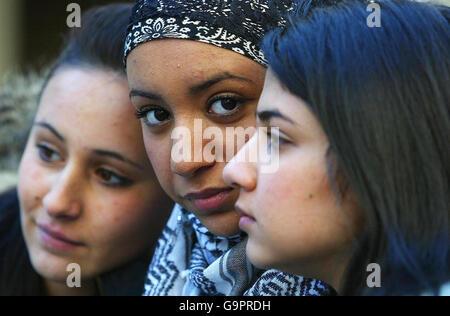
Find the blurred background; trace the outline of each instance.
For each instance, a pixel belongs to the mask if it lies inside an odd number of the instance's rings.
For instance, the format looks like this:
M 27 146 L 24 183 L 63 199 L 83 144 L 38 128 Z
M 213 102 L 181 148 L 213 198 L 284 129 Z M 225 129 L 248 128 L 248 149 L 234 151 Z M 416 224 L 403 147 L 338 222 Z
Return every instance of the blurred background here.
M 67 16 L 71 13 L 66 11 L 68 4 L 73 3 L 79 3 L 82 12 L 94 6 L 118 2 L 134 2 L 123 0 L 79 0 L 75 1 L 65 0 L 0 0 L 0 78 L 3 78 L 5 73 L 9 71 L 21 71 L 30 67 L 35 68 L 39 68 L 50 62 L 57 54 L 61 46 L 63 34 L 67 32 L 69 28 L 66 24 Z
M 0 84 L 5 72 L 26 69 L 30 67 L 41 67 L 50 61 L 55 57 L 61 45 L 62 34 L 68 31 L 66 20 L 69 13 L 65 11 L 69 3 L 78 3 L 81 7 L 82 11 L 94 6 L 117 2 L 134 2 L 124 0 L 120 1 L 114 0 L 80 0 L 76 1 L 70 0 L 0 0 Z M 445 3 L 450 5 L 450 0 L 437 0 L 440 2 Z

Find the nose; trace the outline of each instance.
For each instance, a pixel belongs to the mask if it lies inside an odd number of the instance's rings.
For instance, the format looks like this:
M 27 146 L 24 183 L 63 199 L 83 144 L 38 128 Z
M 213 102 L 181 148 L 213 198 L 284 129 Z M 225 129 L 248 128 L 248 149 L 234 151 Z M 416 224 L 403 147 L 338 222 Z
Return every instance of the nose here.
M 63 170 L 54 176 L 50 191 L 43 197 L 43 206 L 47 213 L 51 218 L 63 220 L 73 220 L 79 218 L 82 212 L 82 204 L 80 200 L 80 183 L 82 176 L 72 167 L 68 166 Z
M 249 153 L 254 150 L 257 142 L 256 136 L 253 136 L 240 150 L 233 158 L 225 167 L 223 171 L 223 177 L 225 182 L 229 185 L 233 187 L 241 189 L 247 192 L 255 190 L 257 183 L 257 170 L 255 164 L 257 162 L 252 162 L 251 159 L 252 155 Z
M 172 133 L 171 167 L 172 172 L 186 178 L 192 177 L 203 170 L 208 169 L 215 165 L 216 161 L 215 157 L 209 157 L 209 159 L 205 159 L 204 152 L 205 145 L 211 141 L 207 139 L 203 139 L 203 130 L 201 126 L 201 120 L 194 120 L 194 126 L 190 128 L 185 125 L 180 125 L 175 128 Z
M 183 162 L 185 161 L 178 162 L 174 162 L 172 161 L 171 167 L 173 172 L 183 177 L 188 178 L 192 177 L 196 174 L 203 170 L 210 168 L 215 163 L 197 162 Z

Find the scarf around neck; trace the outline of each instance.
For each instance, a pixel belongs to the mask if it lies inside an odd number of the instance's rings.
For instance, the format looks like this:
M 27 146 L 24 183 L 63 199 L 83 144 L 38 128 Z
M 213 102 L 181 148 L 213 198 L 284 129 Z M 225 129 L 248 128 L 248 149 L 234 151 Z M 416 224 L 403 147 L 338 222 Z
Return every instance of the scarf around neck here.
M 158 241 L 156 250 L 149 268 L 143 294 L 145 296 L 315 296 L 336 295 L 335 291 L 323 282 L 285 273 L 275 270 L 264 271 L 253 266 L 248 260 L 245 252 L 247 239 L 244 234 L 228 237 L 219 237 L 208 231 L 193 214 L 185 210 L 177 203 Z

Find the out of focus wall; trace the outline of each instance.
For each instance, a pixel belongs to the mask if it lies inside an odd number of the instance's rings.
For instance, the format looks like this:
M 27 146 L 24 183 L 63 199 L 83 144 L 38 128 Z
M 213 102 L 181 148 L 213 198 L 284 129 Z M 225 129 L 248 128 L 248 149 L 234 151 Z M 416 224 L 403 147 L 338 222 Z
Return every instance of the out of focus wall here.
M 78 3 L 83 12 L 94 6 L 103 5 L 118 2 L 126 2 L 133 3 L 135 0 L 0 0 L 0 85 L 5 71 L 22 71 L 24 70 L 44 67 L 50 63 L 57 55 L 61 48 L 63 35 L 67 33 L 69 29 L 66 24 L 66 20 L 68 13 L 66 10 L 68 3 Z M 430 1 L 450 5 L 450 0 L 415 0 L 418 1 Z
M 23 7 L 24 2 L 21 0 L 0 0 L 0 84 L 4 73 L 7 71 L 11 71 L 18 66 L 21 60 L 22 48 L 22 27 L 23 23 L 22 18 Z

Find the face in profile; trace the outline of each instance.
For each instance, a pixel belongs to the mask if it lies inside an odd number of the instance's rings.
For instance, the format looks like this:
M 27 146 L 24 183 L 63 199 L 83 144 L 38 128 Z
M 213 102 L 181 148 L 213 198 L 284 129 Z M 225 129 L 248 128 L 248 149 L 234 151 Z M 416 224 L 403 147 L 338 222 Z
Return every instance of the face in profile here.
M 278 146 L 279 158 L 279 168 L 274 172 L 262 172 L 262 166 L 259 161 L 249 162 L 240 157 L 257 146 L 258 139 L 255 135 L 224 169 L 224 177 L 226 182 L 240 189 L 240 195 L 236 207 L 243 216 L 240 221 L 240 228 L 249 234 L 247 253 L 250 260 L 257 266 L 268 268 L 274 268 L 308 277 L 315 277 L 333 284 L 335 277 L 339 276 L 344 268 L 354 241 L 361 226 L 361 217 L 355 202 L 348 193 L 340 205 L 331 184 L 326 159 L 329 142 L 321 126 L 311 110 L 303 100 L 289 92 L 280 82 L 271 70 L 269 70 L 257 110 L 258 121 L 257 126 L 258 133 L 264 129 L 279 137 L 279 142 L 264 144 L 268 151 L 274 150 L 273 146 Z
M 64 282 L 69 274 L 65 271 L 69 263 L 80 264 L 82 278 L 89 279 L 115 268 L 140 256 L 154 244 L 170 212 L 171 203 L 160 187 L 146 155 L 139 124 L 133 117 L 133 110 L 129 100 L 127 83 L 124 77 L 112 72 L 79 68 L 61 68 L 50 80 L 42 96 L 32 131 L 19 170 L 19 195 L 23 233 L 33 266 L 40 275 L 49 280 Z
M 264 81 L 265 68 L 252 60 L 237 53 L 208 44 L 188 40 L 172 39 L 165 39 L 144 43 L 132 51 L 128 57 L 127 68 L 132 102 L 141 118 L 144 140 L 147 152 L 162 186 L 172 199 L 194 214 L 210 231 L 218 235 L 227 236 L 239 233 L 238 223 L 240 215 L 233 209 L 239 191 L 223 182 L 222 173 L 227 160 L 222 156 L 231 150 L 233 156 L 242 145 L 232 137 L 224 140 L 221 149 L 214 152 L 215 158 L 208 161 L 202 153 L 197 161 L 192 153 L 189 159 L 173 160 L 172 152 L 178 143 L 171 135 L 174 130 L 181 127 L 188 131 L 190 144 L 186 145 L 194 153 L 198 144 L 201 153 L 211 141 L 202 134 L 208 128 L 216 128 L 225 136 L 227 127 L 254 128 L 256 122 L 254 114 Z

